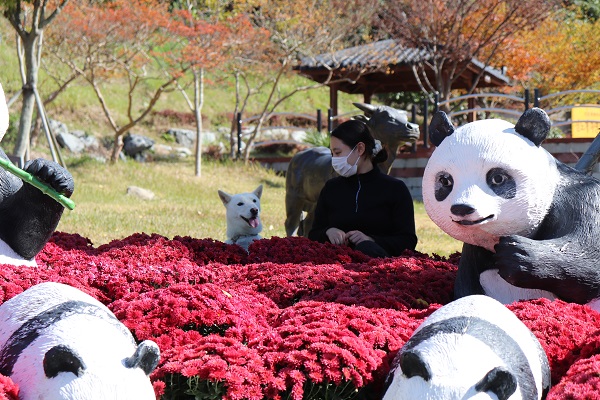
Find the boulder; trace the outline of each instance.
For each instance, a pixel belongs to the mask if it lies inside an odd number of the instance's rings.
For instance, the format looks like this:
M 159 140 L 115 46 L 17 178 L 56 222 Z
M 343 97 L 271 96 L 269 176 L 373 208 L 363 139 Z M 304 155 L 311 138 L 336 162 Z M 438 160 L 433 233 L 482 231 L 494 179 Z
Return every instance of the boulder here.
M 56 138 L 59 145 L 73 153 L 81 153 L 86 147 L 84 141 L 80 138 L 68 132 L 61 131 L 60 133 L 56 134 Z
M 155 195 L 152 191 L 140 187 L 134 186 L 129 186 L 127 189 L 127 195 L 133 196 L 138 198 L 142 200 L 150 200 L 154 199 Z
M 136 159 L 137 160 L 143 160 L 144 158 L 143 153 L 153 147 L 155 141 L 145 136 L 134 134 L 128 134 L 123 138 L 124 143 L 123 152 L 128 156 Z

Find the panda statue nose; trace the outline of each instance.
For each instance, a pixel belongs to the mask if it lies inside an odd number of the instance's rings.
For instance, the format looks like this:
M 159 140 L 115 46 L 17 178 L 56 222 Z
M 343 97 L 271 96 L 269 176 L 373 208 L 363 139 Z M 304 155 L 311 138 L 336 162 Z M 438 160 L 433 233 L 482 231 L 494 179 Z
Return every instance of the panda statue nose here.
M 456 204 L 451 206 L 451 210 L 452 214 L 459 216 L 465 216 L 473 213 L 475 210 L 474 208 L 468 205 L 462 204 Z

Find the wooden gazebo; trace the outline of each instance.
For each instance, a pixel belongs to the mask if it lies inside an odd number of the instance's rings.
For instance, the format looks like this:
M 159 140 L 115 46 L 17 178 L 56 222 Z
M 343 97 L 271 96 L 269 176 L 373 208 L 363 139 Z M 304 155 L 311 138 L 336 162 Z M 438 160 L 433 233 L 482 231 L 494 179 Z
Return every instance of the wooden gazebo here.
M 425 50 L 404 47 L 394 40 L 389 39 L 349 48 L 335 52 L 302 59 L 295 69 L 299 74 L 317 82 L 326 83 L 330 88 L 330 106 L 334 115 L 338 115 L 337 92 L 340 91 L 351 94 L 363 94 L 365 103 L 370 103 L 372 95 L 378 93 L 413 92 L 420 92 L 421 90 L 413 72 L 413 65 L 430 57 L 429 53 Z M 478 88 L 507 86 L 510 79 L 499 70 L 487 66 L 473 58 L 462 75 L 453 85 L 452 89 L 467 89 L 471 87 L 475 79 L 483 70 L 483 74 L 477 84 Z M 432 73 L 428 78 L 433 79 Z

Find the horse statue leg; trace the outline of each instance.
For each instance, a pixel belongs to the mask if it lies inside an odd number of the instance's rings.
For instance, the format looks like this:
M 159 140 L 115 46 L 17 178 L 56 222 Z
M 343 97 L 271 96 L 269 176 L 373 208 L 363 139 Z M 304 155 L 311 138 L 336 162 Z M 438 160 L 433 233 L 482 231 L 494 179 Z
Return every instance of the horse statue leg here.
M 286 190 L 285 204 L 286 206 L 286 219 L 284 224 L 285 226 L 286 234 L 288 237 L 294 235 L 299 227 L 301 220 L 302 211 L 304 202 L 298 195 L 295 191 L 291 190 Z

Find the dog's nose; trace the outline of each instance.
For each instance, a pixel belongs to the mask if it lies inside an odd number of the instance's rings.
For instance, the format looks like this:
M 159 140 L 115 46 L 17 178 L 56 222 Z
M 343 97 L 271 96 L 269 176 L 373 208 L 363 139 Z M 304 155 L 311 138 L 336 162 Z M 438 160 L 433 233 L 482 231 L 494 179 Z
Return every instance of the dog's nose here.
M 257 216 L 258 214 L 258 210 L 257 208 L 253 208 L 249 211 L 251 211 L 252 216 Z

